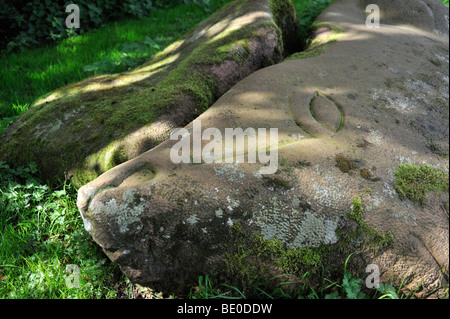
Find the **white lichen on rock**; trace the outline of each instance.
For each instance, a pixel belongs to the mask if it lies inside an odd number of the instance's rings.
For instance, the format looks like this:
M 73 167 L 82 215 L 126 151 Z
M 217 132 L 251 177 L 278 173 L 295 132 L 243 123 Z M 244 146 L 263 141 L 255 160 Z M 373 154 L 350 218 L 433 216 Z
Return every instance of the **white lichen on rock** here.
M 261 235 L 267 240 L 279 239 L 287 248 L 308 247 L 317 247 L 323 244 L 331 244 L 337 242 L 337 237 L 335 233 L 337 226 L 337 221 L 327 219 L 309 210 L 307 210 L 303 213 L 294 208 L 298 206 L 299 199 L 295 198 L 291 200 L 292 205 L 281 202 L 275 195 L 270 202 L 270 207 L 262 206 L 254 221 L 260 228 Z
M 314 199 L 318 201 L 324 205 L 328 207 L 333 208 L 336 203 L 345 198 L 345 194 L 342 193 L 343 187 L 339 184 L 331 185 L 327 186 L 323 185 L 313 184 L 313 188 L 315 192 Z
M 298 228 L 298 234 L 292 242 L 287 244 L 287 248 L 306 247 L 317 247 L 323 244 L 332 244 L 337 242 L 337 237 L 335 233 L 337 226 L 337 221 L 328 220 L 321 217 L 314 213 L 307 211 L 306 216 L 303 220 Z
M 228 210 L 231 211 L 235 208 L 239 207 L 240 202 L 239 200 L 235 200 L 231 198 L 229 197 L 231 196 L 227 196 L 227 201 L 229 204 L 227 207 Z
M 417 226 L 417 218 L 415 214 L 407 211 L 395 211 L 393 214 L 393 216 L 397 219 L 403 219 L 405 222 L 414 226 Z
M 92 214 L 97 215 L 104 214 L 108 217 L 112 217 L 116 222 L 119 228 L 119 233 L 125 233 L 129 231 L 132 224 L 136 224 L 134 229 L 139 231 L 142 227 L 140 215 L 144 212 L 146 205 L 145 201 L 140 200 L 137 205 L 135 198 L 135 194 L 138 194 L 138 191 L 134 189 L 127 189 L 122 196 L 122 201 L 119 205 L 115 198 L 112 198 L 103 205 L 103 202 L 94 200 L 90 206 Z
M 407 113 L 413 111 L 416 107 L 415 103 L 411 99 L 396 92 L 386 91 L 379 89 L 373 89 L 372 98 L 375 101 L 380 101 L 385 103 L 385 107 L 390 109 L 394 109 L 400 112 Z
M 243 179 L 245 175 L 239 170 L 238 165 L 239 164 L 223 164 L 219 167 L 214 167 L 215 175 L 221 177 L 225 180 L 229 181 L 230 182 L 237 182 L 241 184 L 243 183 Z
M 219 209 L 215 211 L 215 216 L 218 218 L 222 218 L 223 216 L 223 211 L 220 207 Z
M 391 184 L 384 182 L 382 186 L 384 188 L 382 189 L 383 193 L 384 193 L 391 198 L 394 198 L 396 196 L 396 192 Z

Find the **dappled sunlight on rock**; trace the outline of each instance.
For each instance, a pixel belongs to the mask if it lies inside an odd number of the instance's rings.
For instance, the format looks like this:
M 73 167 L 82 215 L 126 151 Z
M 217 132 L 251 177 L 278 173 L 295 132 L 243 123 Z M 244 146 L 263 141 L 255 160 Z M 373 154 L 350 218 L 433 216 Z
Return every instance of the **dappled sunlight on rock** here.
M 358 251 L 360 256 L 353 266 L 362 272 L 369 263 L 378 265 L 383 279 L 400 281 L 406 274 L 405 286 L 410 287 L 422 284 L 428 292 L 446 283 L 448 274 L 448 217 L 440 203 L 448 203 L 448 192 L 436 192 L 424 206 L 398 197 L 394 187 L 394 173 L 401 162 L 424 163 L 448 173 L 448 127 L 448 40 L 426 27 L 419 30 L 394 24 L 384 24 L 378 29 L 366 28 L 364 8 L 358 0 L 337 1 L 321 14 L 316 25 L 318 39 L 311 51 L 292 55 L 287 61 L 259 70 L 237 83 L 204 112 L 180 130 L 180 134 L 135 158 L 113 168 L 79 190 L 80 209 L 84 219 L 89 221 L 92 236 L 133 281 L 171 291 L 185 288 L 187 282 L 193 283 L 199 274 L 220 272 L 230 277 L 230 267 L 237 267 L 245 261 L 255 269 L 271 269 L 271 276 L 294 271 L 298 277 L 311 270 L 310 256 L 318 254 L 317 271 L 322 264 L 337 274 L 349 254 Z M 266 247 L 277 244 L 293 256 L 295 267 L 290 267 L 278 259 L 263 258 Z M 439 18 L 426 20 L 423 27 L 439 20 L 443 13 L 435 8 L 432 15 Z M 242 250 L 256 241 L 261 245 L 243 255 Z M 235 135 L 236 143 L 226 144 L 227 133 Z M 276 132 L 277 143 L 271 144 L 269 133 Z M 216 140 L 219 148 L 207 148 Z M 174 147 L 178 156 L 179 161 L 173 161 Z M 440 152 L 431 151 L 430 141 Z M 121 211 L 130 218 L 117 217 Z M 277 170 L 267 173 L 273 165 Z M 134 207 L 139 216 L 131 214 Z M 236 261 L 233 256 L 242 256 Z
M 272 18 L 268 2 L 252 0 L 233 3 L 220 10 L 183 37 L 134 70 L 117 74 L 101 75 L 58 89 L 37 100 L 2 136 L 1 149 L 4 157 L 13 162 L 36 160 L 45 178 L 52 179 L 58 177 L 72 179 L 79 187 L 117 165 L 135 157 L 156 146 L 166 139 L 174 128 L 184 126 L 207 108 L 237 82 L 259 69 L 281 61 L 283 57 L 283 46 L 280 29 Z M 288 24 L 298 25 L 298 21 L 290 15 Z M 32 146 L 24 152 L 20 151 L 19 144 Z M 23 137 L 27 142 L 20 142 Z
M 113 88 L 127 86 L 144 81 L 160 72 L 164 71 L 168 66 L 173 63 L 179 58 L 179 54 L 170 56 L 163 60 L 145 67 L 141 67 L 135 70 L 129 72 L 111 75 L 103 75 L 92 78 L 77 84 L 71 85 L 67 88 L 61 89 L 42 99 L 37 100 L 33 105 L 38 106 L 42 104 L 51 102 L 65 97 L 72 96 L 88 92 L 100 92 L 105 90 L 109 90 Z

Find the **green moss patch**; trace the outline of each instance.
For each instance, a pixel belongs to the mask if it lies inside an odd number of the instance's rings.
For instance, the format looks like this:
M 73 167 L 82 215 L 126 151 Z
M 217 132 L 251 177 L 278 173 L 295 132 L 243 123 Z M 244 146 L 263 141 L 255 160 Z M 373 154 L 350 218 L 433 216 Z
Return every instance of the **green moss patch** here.
M 230 231 L 230 234 L 233 241 L 231 247 L 226 254 L 225 265 L 225 271 L 216 275 L 223 277 L 223 280 L 237 286 L 244 287 L 244 291 L 251 287 L 256 287 L 262 283 L 266 282 L 269 277 L 277 275 L 281 272 L 285 274 L 296 275 L 300 277 L 303 273 L 308 271 L 313 273 L 318 271 L 323 262 L 322 253 L 327 251 L 330 247 L 324 246 L 316 248 L 300 248 L 287 249 L 280 240 L 276 239 L 272 240 L 267 240 L 259 235 L 249 236 L 247 231 L 242 227 L 240 223 L 234 223 Z
M 349 218 L 357 223 L 357 227 L 353 231 L 349 232 L 342 236 L 348 242 L 353 242 L 358 241 L 360 246 L 365 249 L 369 249 L 376 252 L 380 249 L 388 246 L 392 242 L 393 238 L 392 233 L 384 234 L 380 233 L 378 230 L 369 226 L 364 219 L 363 215 L 362 198 L 358 197 L 353 200 L 352 209 L 347 215 Z
M 428 192 L 449 192 L 449 174 L 443 170 L 434 168 L 426 164 L 419 165 L 411 164 L 400 164 L 394 174 L 395 178 L 394 183 L 394 187 L 398 194 L 402 198 L 407 198 L 416 203 L 423 205 L 426 203 L 427 195 Z
M 360 176 L 369 181 L 375 182 L 380 180 L 380 178 L 373 175 L 373 174 L 370 170 L 366 168 L 362 168 L 361 170 L 360 168 Z
M 292 186 L 290 182 L 278 177 L 272 177 L 264 176 L 263 178 L 269 186 L 271 186 L 275 188 L 279 188 L 287 190 L 288 189 L 292 188 Z
M 350 173 L 353 170 L 358 168 L 357 162 L 354 160 L 349 158 L 344 155 L 340 154 L 339 154 L 335 156 L 336 167 L 338 167 L 342 172 L 346 173 Z

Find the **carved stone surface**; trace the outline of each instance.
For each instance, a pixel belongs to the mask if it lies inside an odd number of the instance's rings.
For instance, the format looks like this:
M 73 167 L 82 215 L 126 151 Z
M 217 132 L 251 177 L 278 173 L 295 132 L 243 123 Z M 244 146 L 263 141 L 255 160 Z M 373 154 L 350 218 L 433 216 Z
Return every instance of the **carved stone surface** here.
M 198 118 L 203 130 L 216 127 L 223 136 L 227 128 L 254 128 L 260 137 L 259 128 L 278 128 L 278 145 L 269 149 L 278 152 L 276 174 L 262 175 L 260 169 L 265 166 L 260 163 L 175 163 L 171 161 L 171 150 L 180 140 L 168 140 L 152 150 L 114 168 L 79 190 L 78 203 L 86 228 L 111 259 L 119 264 L 132 281 L 167 291 L 177 290 L 195 282 L 198 275 L 234 270 L 239 260 L 265 267 L 268 275 L 285 273 L 286 259 L 271 264 L 260 256 L 267 256 L 267 246 L 256 253 L 241 242 L 250 244 L 255 237 L 285 248 L 293 259 L 302 252 L 329 252 L 321 257 L 326 268 L 341 267 L 349 253 L 361 250 L 358 259 L 352 260 L 361 273 L 369 263 L 379 265 L 382 280 L 398 284 L 405 277 L 404 287 L 414 289 L 422 282 L 426 291 L 432 291 L 448 281 L 449 250 L 448 193 L 430 193 L 424 206 L 399 197 L 394 187 L 394 173 L 401 163 L 427 164 L 448 174 L 448 160 L 443 154 L 448 153 L 449 131 L 448 67 L 449 59 L 448 26 L 440 24 L 449 10 L 434 1 L 410 1 L 415 7 L 427 2 L 432 13 L 415 28 L 415 14 L 400 16 L 404 2 L 384 0 L 384 12 L 398 12 L 376 28 L 367 28 L 365 22 L 365 2 L 357 0 L 336 0 L 318 19 L 322 27 L 343 29 L 343 35 L 319 55 L 291 60 L 262 69 L 239 82 Z M 372 239 L 392 233 L 393 238 L 389 245 L 368 249 L 369 242 L 354 235 L 358 226 L 348 213 L 359 212 Z M 187 125 L 184 138 L 193 146 L 194 122 Z M 358 211 L 353 200 L 361 197 L 362 211 Z M 302 266 L 300 257 L 297 267 L 305 271 L 314 264 Z M 252 257 L 241 260 L 243 248 Z M 204 148 L 212 138 L 199 141 Z M 347 161 L 345 170 L 337 161 Z

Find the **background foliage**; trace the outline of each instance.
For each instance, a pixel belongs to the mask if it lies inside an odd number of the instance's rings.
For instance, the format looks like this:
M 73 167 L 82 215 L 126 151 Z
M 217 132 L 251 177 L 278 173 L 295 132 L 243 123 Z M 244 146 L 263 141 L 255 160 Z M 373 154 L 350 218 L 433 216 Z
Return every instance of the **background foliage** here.
M 30 48 L 24 46 L 12 52 L 0 51 L 0 136 L 6 130 L 7 126 L 21 114 L 40 96 L 71 83 L 79 81 L 96 74 L 122 72 L 135 67 L 185 34 L 195 25 L 208 17 L 210 13 L 222 6 L 227 0 L 185 0 L 176 6 L 173 2 L 166 5 L 162 2 L 153 2 L 154 6 L 150 13 L 142 18 L 132 17 L 124 17 L 117 20 L 104 23 L 100 27 L 81 34 L 74 34 L 69 37 L 47 41 L 40 45 Z
M 82 34 L 88 31 L 99 27 L 106 22 L 113 21 L 123 17 L 132 17 L 141 18 L 147 16 L 153 11 L 163 8 L 169 5 L 176 5 L 182 3 L 188 3 L 203 4 L 209 2 L 204 0 L 177 0 L 173 1 L 167 0 L 81 0 L 74 1 L 57 0 L 5 0 L 0 2 L 0 50 L 6 48 L 9 52 L 14 50 L 27 48 L 62 39 L 75 34 Z M 66 29 L 65 20 L 70 13 L 65 12 L 66 6 L 73 3 L 80 7 L 80 29 Z

